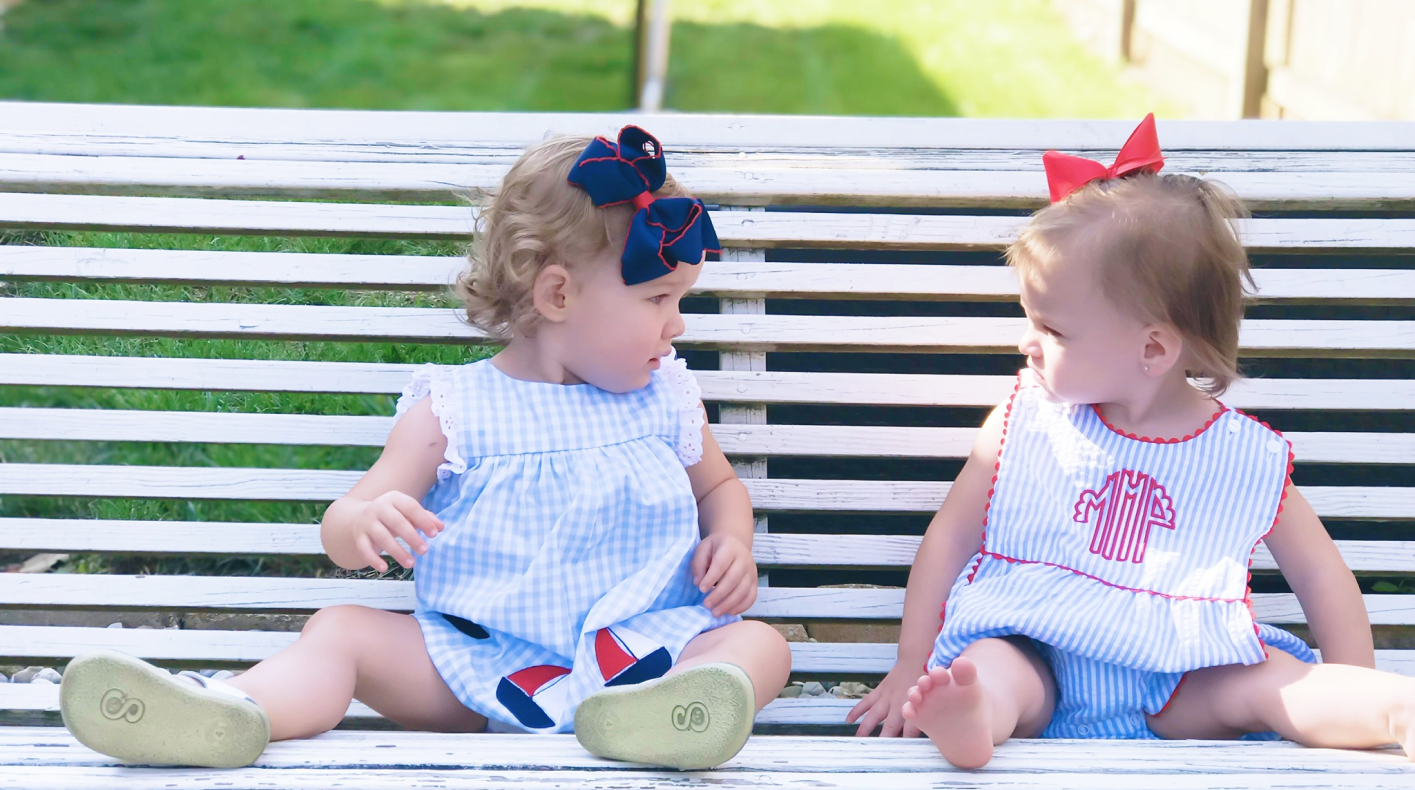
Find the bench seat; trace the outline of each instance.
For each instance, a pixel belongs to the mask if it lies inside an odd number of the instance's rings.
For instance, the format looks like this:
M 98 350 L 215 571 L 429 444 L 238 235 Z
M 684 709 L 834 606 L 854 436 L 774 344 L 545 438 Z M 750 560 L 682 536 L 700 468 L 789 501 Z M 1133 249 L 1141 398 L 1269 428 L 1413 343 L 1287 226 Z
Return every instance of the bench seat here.
M 733 761 L 714 771 L 686 773 L 652 771 L 594 758 L 580 749 L 571 736 L 477 735 L 450 736 L 426 733 L 334 731 L 308 741 L 273 744 L 253 767 L 231 771 L 118 767 L 77 745 L 67 733 L 49 728 L 0 728 L 0 787 L 31 788 L 98 786 L 120 790 L 143 788 L 262 790 L 272 787 L 321 790 L 338 785 L 373 790 L 432 787 L 459 790 L 582 788 L 609 790 L 694 786 L 841 790 L 1045 787 L 1054 790 L 1077 790 L 1167 787 L 1198 790 L 1218 787 L 1394 789 L 1411 787 L 1407 760 L 1393 749 L 1358 752 L 1303 748 L 1289 743 L 1249 744 L 1230 742 L 1016 741 L 979 772 L 950 769 L 926 740 L 874 740 L 789 736 L 753 738 Z
M 696 283 L 679 347 L 694 365 L 720 442 L 753 496 L 763 590 L 748 616 L 808 631 L 822 640 L 792 642 L 794 680 L 875 682 L 893 663 L 903 581 L 930 513 L 937 509 L 987 410 L 1011 392 L 1021 326 L 1016 281 L 997 256 L 1046 198 L 1039 153 L 1051 147 L 1108 158 L 1128 123 L 660 116 L 244 110 L 0 103 L 0 230 L 49 244 L 0 244 L 0 321 L 0 499 L 0 552 L 310 560 L 321 555 L 317 524 L 292 519 L 219 523 L 198 518 L 73 517 L 73 501 L 183 502 L 191 512 L 222 502 L 317 507 L 345 493 L 363 469 L 320 461 L 323 451 L 373 452 L 388 436 L 392 401 L 419 362 L 487 343 L 442 296 L 462 259 L 440 254 L 219 251 L 181 240 L 212 236 L 465 242 L 474 217 L 452 191 L 493 187 L 522 148 L 550 131 L 602 134 L 641 120 L 669 143 L 675 176 L 711 203 L 724 251 Z M 1284 428 L 1297 450 L 1297 479 L 1363 585 L 1382 669 L 1415 676 L 1415 530 L 1415 124 L 1162 123 L 1169 170 L 1220 177 L 1262 213 L 1239 228 L 1256 264 L 1257 300 L 1241 331 L 1242 356 L 1264 374 L 1238 383 L 1223 400 Z M 1341 752 L 1276 743 L 1009 742 L 983 772 L 953 772 L 927 742 L 840 738 L 852 698 L 778 698 L 758 718 L 758 737 L 719 771 L 677 775 L 595 760 L 564 737 L 402 733 L 356 702 L 340 729 L 306 742 L 274 744 L 253 768 L 227 772 L 124 768 L 79 746 L 59 726 L 55 685 L 0 683 L 0 787 L 680 787 L 1415 787 L 1415 767 L 1395 751 Z M 110 573 L 0 574 L 0 663 L 58 665 L 94 646 L 119 649 L 171 668 L 242 668 L 291 644 L 301 616 L 343 602 L 409 612 L 412 582 L 392 579 Z M 1304 615 L 1263 548 L 1253 557 L 1257 618 L 1305 633 Z M 300 359 L 309 343 L 395 348 L 390 362 Z M 167 447 L 162 464 L 108 463 L 104 447 Z M 208 450 L 256 447 L 267 465 L 213 463 Z M 245 393 L 299 400 L 300 407 L 244 408 L 227 397 Z M 138 397 L 163 392 L 209 395 L 204 411 Z M 66 334 L 111 343 L 48 354 L 44 341 Z M 213 340 L 239 340 L 237 359 L 202 352 Z M 134 617 L 176 628 L 97 628 Z

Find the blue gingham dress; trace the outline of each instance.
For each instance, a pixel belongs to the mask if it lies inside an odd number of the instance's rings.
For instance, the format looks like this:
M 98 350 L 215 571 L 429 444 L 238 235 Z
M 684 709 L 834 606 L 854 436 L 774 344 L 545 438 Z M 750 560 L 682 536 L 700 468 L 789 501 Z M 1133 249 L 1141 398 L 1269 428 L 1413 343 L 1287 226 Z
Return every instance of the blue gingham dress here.
M 1092 406 L 1051 402 L 1025 370 L 1006 412 L 1003 443 L 985 522 L 984 545 L 952 585 L 930 666 L 947 666 L 970 644 L 982 638 L 1013 635 L 1029 636 L 1052 668 L 1057 684 L 1057 706 L 1043 737 L 1153 738 L 1144 715 L 1160 713 L 1187 671 L 1212 666 L 1265 661 L 1265 643 L 1314 662 L 1312 651 L 1294 635 L 1253 619 L 1248 584 L 1251 554 L 1276 521 L 1289 479 L 1291 446 L 1280 434 L 1241 412 L 1224 408 L 1197 434 L 1178 441 L 1149 440 L 1122 434 L 1108 426 Z
M 458 367 L 423 366 L 398 402 L 398 416 L 427 396 L 449 443 L 434 486 L 422 503 L 447 525 L 416 564 L 416 612 L 431 659 L 448 686 L 466 706 L 511 727 L 538 732 L 569 732 L 577 703 L 603 687 L 641 682 L 665 674 L 694 636 L 741 618 L 713 616 L 701 603 L 705 597 L 692 582 L 690 562 L 699 541 L 697 506 L 685 469 L 701 459 L 702 423 L 699 388 L 684 362 L 670 353 L 642 390 L 616 394 L 588 385 L 561 385 L 512 379 L 486 360 Z

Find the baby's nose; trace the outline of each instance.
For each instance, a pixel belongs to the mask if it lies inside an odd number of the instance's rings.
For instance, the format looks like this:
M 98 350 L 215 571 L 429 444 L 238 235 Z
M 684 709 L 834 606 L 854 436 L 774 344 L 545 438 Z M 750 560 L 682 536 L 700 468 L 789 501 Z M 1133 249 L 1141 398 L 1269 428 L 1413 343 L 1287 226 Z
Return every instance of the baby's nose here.
M 1020 353 L 1030 356 L 1036 348 L 1037 334 L 1031 327 L 1028 327 L 1019 340 L 1017 346 Z

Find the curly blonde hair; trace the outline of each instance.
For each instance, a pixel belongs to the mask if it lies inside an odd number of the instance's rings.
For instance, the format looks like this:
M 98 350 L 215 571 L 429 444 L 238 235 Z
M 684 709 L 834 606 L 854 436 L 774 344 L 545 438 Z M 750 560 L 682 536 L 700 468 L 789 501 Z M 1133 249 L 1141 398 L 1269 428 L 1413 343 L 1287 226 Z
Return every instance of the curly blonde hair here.
M 1118 306 L 1143 321 L 1171 324 L 1186 341 L 1188 373 L 1201 380 L 1200 389 L 1217 397 L 1241 376 L 1238 365 L 1238 339 L 1246 298 L 1253 285 L 1246 253 L 1231 220 L 1249 216 L 1245 206 L 1229 188 L 1219 182 L 1181 175 L 1142 174 L 1114 180 L 1092 182 L 1062 201 L 1040 210 L 1006 253 L 1007 260 L 1026 278 L 1048 269 L 1065 255 L 1078 255 L 1095 262 L 1102 291 Z
M 467 255 L 468 264 L 453 284 L 453 293 L 463 301 L 468 321 L 503 343 L 516 334 L 531 337 L 541 318 L 533 303 L 533 287 L 537 277 L 548 265 L 559 264 L 571 270 L 583 261 L 622 247 L 635 209 L 628 204 L 596 208 L 587 193 L 567 181 L 572 165 L 593 138 L 582 136 L 553 136 L 527 149 L 506 174 L 499 188 L 479 195 L 485 205 L 477 218 L 473 243 Z M 654 197 L 692 197 L 670 175 Z

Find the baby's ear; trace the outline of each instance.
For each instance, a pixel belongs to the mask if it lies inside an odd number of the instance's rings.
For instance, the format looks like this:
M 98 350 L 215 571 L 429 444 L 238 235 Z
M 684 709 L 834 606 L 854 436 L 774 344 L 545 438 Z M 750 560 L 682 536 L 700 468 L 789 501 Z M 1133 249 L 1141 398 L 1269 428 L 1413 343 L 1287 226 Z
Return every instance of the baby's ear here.
M 1145 327 L 1145 344 L 1141 352 L 1141 365 L 1148 374 L 1158 376 L 1166 373 L 1181 362 L 1184 352 L 1184 343 L 1183 338 L 1176 328 L 1168 324 L 1153 324 Z
M 546 320 L 557 323 L 565 320 L 572 276 L 566 268 L 558 264 L 552 264 L 545 267 L 537 276 L 532 289 L 533 304 L 538 313 Z

